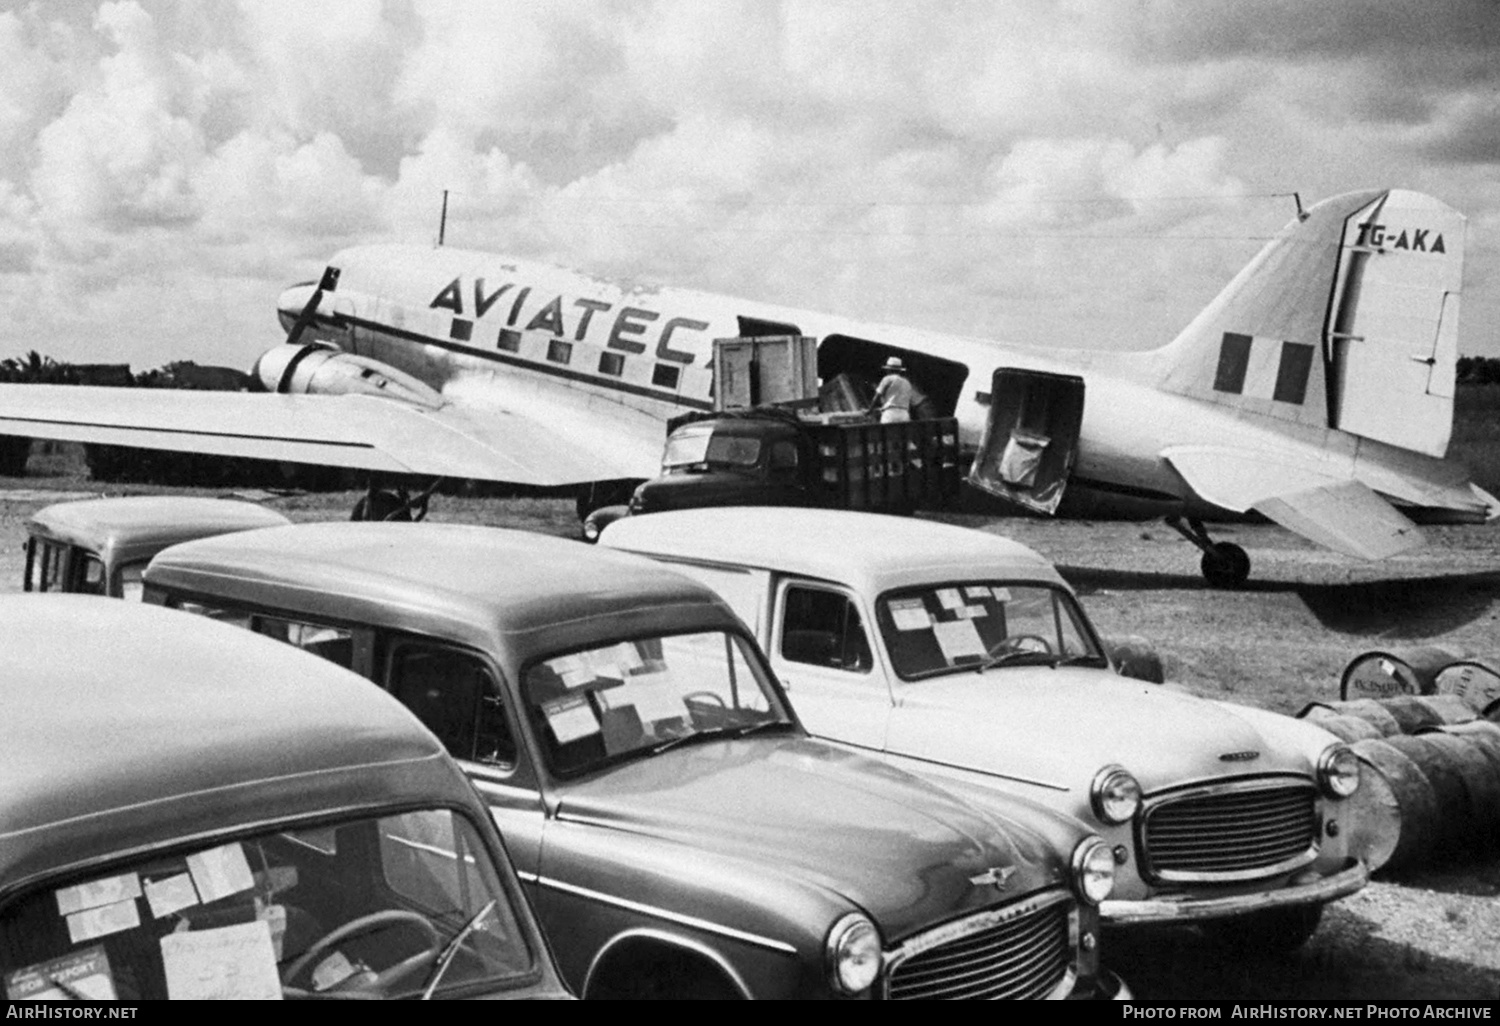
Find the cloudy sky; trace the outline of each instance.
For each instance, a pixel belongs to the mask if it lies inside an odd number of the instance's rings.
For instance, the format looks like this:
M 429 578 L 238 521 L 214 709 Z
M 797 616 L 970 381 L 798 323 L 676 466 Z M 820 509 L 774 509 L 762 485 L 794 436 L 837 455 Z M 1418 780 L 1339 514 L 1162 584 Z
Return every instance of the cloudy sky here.
M 451 190 L 448 242 L 623 276 L 1028 343 L 1142 348 L 1166 342 L 1294 212 L 1294 191 L 1307 203 L 1354 188 L 1396 186 L 1431 192 L 1470 217 L 1461 351 L 1500 357 L 1500 4 L 1493 0 L 601 0 L 49 1 L 0 6 L 0 358 L 34 349 L 65 361 L 131 362 L 138 370 L 178 359 L 243 366 L 280 338 L 273 307 L 281 286 L 313 276 L 337 248 L 362 241 L 434 241 L 443 189 Z

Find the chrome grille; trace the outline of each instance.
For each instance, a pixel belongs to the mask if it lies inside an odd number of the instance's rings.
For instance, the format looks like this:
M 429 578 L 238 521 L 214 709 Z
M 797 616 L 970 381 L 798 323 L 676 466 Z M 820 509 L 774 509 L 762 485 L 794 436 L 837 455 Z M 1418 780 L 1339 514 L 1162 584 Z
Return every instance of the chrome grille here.
M 1149 805 L 1143 816 L 1142 835 L 1145 866 L 1148 872 L 1166 879 L 1246 879 L 1280 872 L 1312 857 L 1318 829 L 1315 789 L 1309 785 L 1264 784 L 1220 786 L 1170 797 Z
M 887 980 L 887 995 L 893 999 L 1032 999 L 1050 996 L 1068 975 L 1071 964 L 1071 902 L 1063 895 L 1051 895 L 954 923 L 909 942 L 894 956 Z

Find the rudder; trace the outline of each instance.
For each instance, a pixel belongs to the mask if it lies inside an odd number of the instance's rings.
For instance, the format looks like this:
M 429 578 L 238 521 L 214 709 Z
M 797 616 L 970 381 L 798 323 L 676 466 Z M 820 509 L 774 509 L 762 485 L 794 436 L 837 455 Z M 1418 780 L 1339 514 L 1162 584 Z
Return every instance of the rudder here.
M 1451 433 L 1465 218 L 1439 200 L 1407 190 L 1355 192 L 1318 203 L 1282 230 L 1172 343 L 1158 351 L 1158 387 L 1260 415 L 1317 427 L 1331 427 L 1437 457 L 1444 455 Z

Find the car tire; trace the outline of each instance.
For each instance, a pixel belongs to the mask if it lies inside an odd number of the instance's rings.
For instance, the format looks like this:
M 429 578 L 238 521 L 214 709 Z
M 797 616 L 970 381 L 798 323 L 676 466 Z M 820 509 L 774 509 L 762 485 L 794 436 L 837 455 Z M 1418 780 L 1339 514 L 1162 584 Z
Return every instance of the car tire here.
M 1311 938 L 1318 928 L 1323 910 L 1322 904 L 1270 910 L 1236 918 L 1213 924 L 1210 931 L 1220 944 L 1237 952 L 1285 953 L 1297 950 Z

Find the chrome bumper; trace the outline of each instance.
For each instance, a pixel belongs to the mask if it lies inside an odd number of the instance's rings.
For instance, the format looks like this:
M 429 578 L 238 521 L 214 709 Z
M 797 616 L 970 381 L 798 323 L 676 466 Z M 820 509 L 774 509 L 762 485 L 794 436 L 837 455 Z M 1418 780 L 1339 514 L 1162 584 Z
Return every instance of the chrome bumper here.
M 1108 925 L 1159 924 L 1200 921 L 1224 918 L 1291 906 L 1326 903 L 1358 891 L 1369 882 L 1369 871 L 1361 860 L 1351 858 L 1344 868 L 1333 874 L 1305 884 L 1291 885 L 1274 890 L 1215 898 L 1205 898 L 1188 895 L 1137 900 L 1105 900 L 1100 907 L 1101 920 Z

